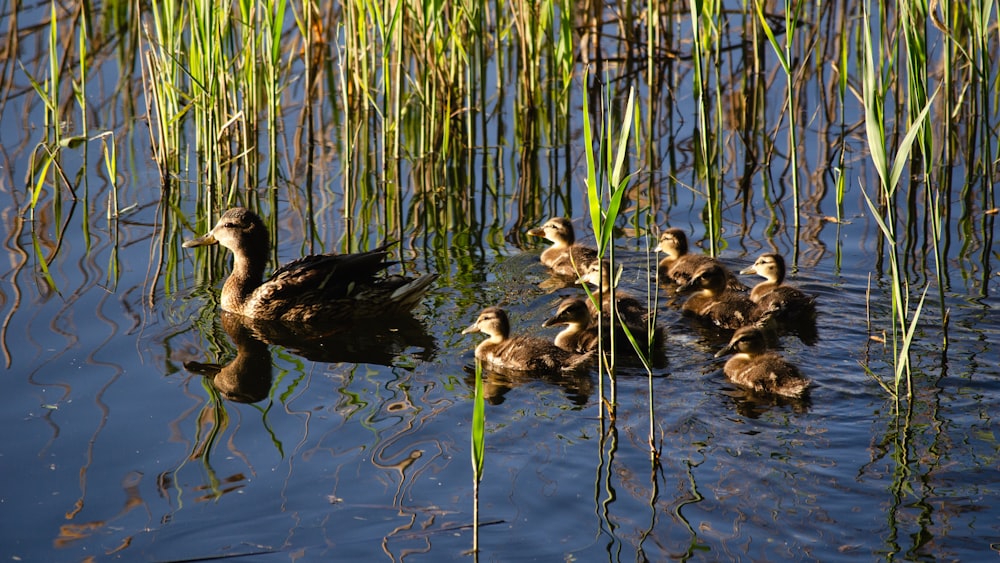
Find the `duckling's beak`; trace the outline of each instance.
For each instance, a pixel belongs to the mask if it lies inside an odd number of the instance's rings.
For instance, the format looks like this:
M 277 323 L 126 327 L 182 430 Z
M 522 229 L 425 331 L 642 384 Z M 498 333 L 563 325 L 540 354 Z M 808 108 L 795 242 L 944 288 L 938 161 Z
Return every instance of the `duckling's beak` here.
M 543 322 L 542 327 L 549 327 L 557 325 L 562 323 L 561 314 L 557 314 Z
M 182 247 L 187 248 L 205 246 L 217 244 L 219 242 L 214 236 L 211 231 L 209 233 L 201 237 L 183 242 Z
M 532 236 L 540 237 L 544 237 L 544 230 L 541 228 L 534 228 L 529 230 L 526 234 Z
M 691 292 L 696 289 L 695 283 L 697 279 L 697 277 L 691 279 L 687 282 L 679 286 L 675 289 L 675 293 L 682 294 Z
M 757 273 L 755 266 L 756 265 L 752 265 L 740 271 L 739 273 L 744 275 L 755 274 Z
M 462 330 L 461 334 L 465 335 L 468 334 L 480 332 L 480 330 L 478 326 L 478 323 L 475 323 Z
M 735 352 L 735 347 L 733 343 L 730 343 L 716 353 L 714 357 L 719 358 L 732 353 Z

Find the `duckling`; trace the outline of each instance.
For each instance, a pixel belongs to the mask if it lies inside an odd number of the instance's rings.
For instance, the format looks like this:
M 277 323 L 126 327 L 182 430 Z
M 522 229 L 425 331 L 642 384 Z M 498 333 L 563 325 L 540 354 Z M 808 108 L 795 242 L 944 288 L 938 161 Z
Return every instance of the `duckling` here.
M 708 265 L 717 265 L 723 268 L 726 273 L 727 284 L 730 289 L 737 291 L 744 291 L 748 288 L 716 259 L 702 254 L 692 254 L 688 252 L 688 242 L 685 232 L 679 228 L 669 228 L 660 235 L 659 242 L 656 250 L 667 255 L 658 263 L 658 271 L 661 279 L 670 280 L 677 284 L 681 285 L 688 282 L 699 269 Z
M 645 305 L 623 291 L 619 290 L 612 291 L 613 286 L 611 265 L 608 260 L 596 261 L 590 265 L 584 275 L 579 279 L 577 283 L 588 283 L 599 288 L 602 302 L 600 312 L 591 300 L 586 300 L 586 305 L 591 315 L 592 323 L 596 325 L 599 315 L 604 326 L 610 326 L 609 320 L 612 309 L 611 299 L 614 294 L 615 304 L 614 308 L 617 312 L 618 322 L 615 326 L 621 325 L 626 326 L 637 342 L 649 342 L 649 318 L 650 312 Z M 653 328 L 653 338 L 654 348 L 662 345 L 663 338 L 662 329 L 658 326 Z
M 732 353 L 736 354 L 725 363 L 724 370 L 726 376 L 735 383 L 750 388 L 754 391 L 789 397 L 802 397 L 811 382 L 802 375 L 799 369 L 785 360 L 776 352 L 767 352 L 765 337 L 761 329 L 750 326 L 736 330 L 729 344 L 717 353 L 716 358 Z
M 553 217 L 540 227 L 529 230 L 527 234 L 533 236 L 542 237 L 552 242 L 552 246 L 543 251 L 540 258 L 541 262 L 552 270 L 556 275 L 579 277 L 580 273 L 586 271 L 587 267 L 597 259 L 597 252 L 593 249 L 575 242 L 575 233 L 571 221 L 562 217 Z
M 388 244 L 367 252 L 337 255 L 327 254 L 306 256 L 282 266 L 265 281 L 263 276 L 268 259 L 269 240 L 266 226 L 259 216 L 244 208 L 234 208 L 225 212 L 211 231 L 202 237 L 184 242 L 182 246 L 186 248 L 218 244 L 231 250 L 234 255 L 233 270 L 222 288 L 221 305 L 223 310 L 256 319 L 267 319 L 306 323 L 321 322 L 336 322 L 409 312 L 419 301 L 437 277 L 434 273 L 413 278 L 396 275 L 377 275 L 393 263 L 386 262 Z
M 742 270 L 740 274 L 756 274 L 766 279 L 754 287 L 750 294 L 750 299 L 759 304 L 760 309 L 769 311 L 768 315 L 780 322 L 786 322 L 812 319 L 816 316 L 815 303 L 815 297 L 806 294 L 794 287 L 784 284 L 786 268 L 783 257 L 776 253 L 766 253 L 759 256 L 754 264 Z
M 555 336 L 554 344 L 560 348 L 575 353 L 584 353 L 598 349 L 599 339 L 597 326 L 592 323 L 591 314 L 583 300 L 575 297 L 562 299 L 555 314 L 543 323 L 543 327 L 562 325 L 567 327 Z
M 762 313 L 756 304 L 744 295 L 728 290 L 725 270 L 718 265 L 708 264 L 699 269 L 690 281 L 677 288 L 677 293 L 699 292 L 688 298 L 682 307 L 683 311 L 707 320 L 724 329 L 737 329 L 741 327 L 754 324 L 761 319 Z
M 616 307 L 619 317 L 625 325 L 636 326 L 644 326 L 648 317 L 647 308 L 635 298 L 620 290 L 612 291 L 613 284 L 612 279 L 612 270 L 609 260 L 591 263 L 577 283 L 588 283 L 595 286 L 599 289 L 602 301 L 601 311 L 604 316 L 609 315 L 611 310 L 611 298 L 614 293 Z M 597 306 L 591 301 L 587 299 L 586 304 L 591 314 L 592 319 L 596 320 L 598 315 Z
M 477 345 L 475 355 L 481 361 L 494 367 L 508 370 L 541 373 L 555 373 L 573 371 L 586 367 L 592 358 L 592 354 L 578 354 L 569 352 L 542 338 L 520 335 L 511 337 L 509 320 L 505 311 L 498 307 L 488 307 L 481 312 L 474 324 L 463 330 L 462 334 L 481 332 L 490 337 Z

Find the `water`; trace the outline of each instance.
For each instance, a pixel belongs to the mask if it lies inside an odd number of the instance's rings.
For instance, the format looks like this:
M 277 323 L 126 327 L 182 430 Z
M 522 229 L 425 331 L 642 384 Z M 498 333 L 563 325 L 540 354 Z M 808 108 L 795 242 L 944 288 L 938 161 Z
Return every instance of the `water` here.
M 261 560 L 410 558 L 463 559 L 471 544 L 472 489 L 469 444 L 471 350 L 478 338 L 459 335 L 481 307 L 504 300 L 518 329 L 536 331 L 557 298 L 538 290 L 533 280 L 545 277 L 533 251 L 505 248 L 507 255 L 487 257 L 478 287 L 454 287 L 445 279 L 415 313 L 434 342 L 400 343 L 392 364 L 308 360 L 280 346 L 265 347 L 261 362 L 271 362 L 272 383 L 255 404 L 223 399 L 206 377 L 184 370 L 184 361 L 227 361 L 236 356 L 211 303 L 216 287 L 194 282 L 150 311 L 142 306 L 148 248 L 123 244 L 118 291 L 108 293 L 76 248 L 65 248 L 52 268 L 64 296 L 42 296 L 22 271 L 20 306 L 8 308 L 7 346 L 11 361 L 3 402 L 4 552 L 26 560 L 122 559 L 164 561 L 256 552 Z M 856 269 L 835 274 L 828 258 L 797 274 L 794 282 L 820 298 L 819 344 L 813 348 L 785 338 L 782 352 L 816 382 L 808 406 L 750 403 L 722 374 L 712 355 L 721 341 L 663 305 L 660 317 L 669 330 L 669 363 L 651 379 L 660 464 L 651 466 L 647 445 L 649 381 L 633 366 L 619 378 L 619 415 L 613 426 L 597 421 L 596 382 L 556 382 L 528 378 L 489 385 L 485 474 L 482 486 L 481 557 L 491 560 L 727 558 L 848 560 L 888 556 L 976 559 L 989 554 L 998 538 L 995 431 L 990 418 L 997 408 L 996 324 L 988 309 L 995 300 L 965 301 L 952 294 L 950 346 L 946 354 L 936 349 L 933 327 L 922 334 L 916 378 L 919 396 L 908 428 L 898 428 L 891 403 L 857 363 L 868 355 L 883 358 L 880 345 L 868 343 L 864 320 L 867 274 Z M 624 282 L 638 292 L 636 268 L 628 269 Z M 729 255 L 732 265 L 747 264 L 751 257 Z M 623 250 L 632 265 L 643 257 Z
M 538 286 L 547 276 L 536 257 L 542 248 L 522 235 L 550 213 L 570 214 L 588 241 L 580 170 L 563 168 L 561 156 L 542 161 L 571 177 L 526 211 L 513 162 L 497 195 L 471 202 L 483 226 L 444 236 L 412 228 L 398 250 L 410 271 L 440 273 L 439 281 L 408 322 L 383 330 L 355 328 L 341 338 L 304 339 L 269 333 L 273 345 L 259 341 L 260 329 L 220 316 L 216 302 L 221 281 L 199 266 L 197 250 L 180 250 L 179 233 L 164 246 L 177 255 L 159 262 L 165 216 L 194 223 L 196 203 L 183 197 L 178 210 L 163 210 L 151 160 L 138 140 L 132 145 L 138 163 L 120 200 L 138 205 L 118 222 L 104 218 L 108 191 L 96 164 L 86 167 L 92 198 L 73 205 L 46 192 L 31 224 L 20 179 L 28 168 L 26 146 L 37 141 L 38 131 L 14 129 L 19 103 L 8 101 L 2 116 L 5 154 L 0 206 L 10 230 L 0 277 L 6 391 L 0 398 L 0 549 L 5 559 L 31 561 L 177 561 L 249 554 L 248 560 L 468 560 L 473 507 L 470 435 L 473 348 L 481 337 L 460 335 L 484 306 L 503 304 L 518 331 L 554 336 L 540 325 L 568 288 L 550 294 Z M 729 337 L 682 318 L 661 288 L 658 316 L 668 332 L 668 361 L 649 377 L 634 364 L 619 370 L 616 420 L 599 420 L 598 378 L 488 378 L 486 469 L 481 487 L 480 559 L 489 560 L 801 560 L 914 559 L 983 560 L 1000 552 L 999 452 L 993 418 L 1000 409 L 1000 350 L 991 215 L 976 214 L 974 233 L 960 237 L 961 212 L 950 227 L 947 349 L 933 285 L 923 312 L 914 350 L 915 401 L 900 413 L 862 365 L 888 379 L 891 352 L 873 338 L 888 328 L 889 312 L 877 233 L 856 185 L 872 174 L 859 164 L 848 187 L 845 224 L 826 221 L 834 196 L 821 185 L 811 190 L 798 240 L 789 226 L 790 194 L 777 197 L 755 184 L 748 213 L 734 189 L 725 196 L 723 261 L 740 269 L 771 248 L 799 259 L 789 281 L 818 297 L 820 342 L 811 347 L 790 336 L 780 340 L 781 352 L 815 382 L 807 402 L 756 400 L 725 380 L 714 354 Z M 278 195 L 280 262 L 299 257 L 305 248 L 301 192 L 291 186 Z M 644 243 L 626 229 L 615 238 L 625 289 L 642 296 L 646 288 Z M 658 226 L 679 226 L 702 238 L 701 198 L 682 190 L 654 214 Z M 337 196 L 317 212 L 320 240 L 332 246 L 345 230 Z M 933 270 L 906 265 L 918 289 Z M 191 362 L 223 364 L 219 373 L 190 370 Z M 48 285 L 34 249 L 36 241 L 55 287 Z M 650 393 L 657 461 L 650 457 Z M 572 140 L 565 150 L 578 162 L 579 142 Z

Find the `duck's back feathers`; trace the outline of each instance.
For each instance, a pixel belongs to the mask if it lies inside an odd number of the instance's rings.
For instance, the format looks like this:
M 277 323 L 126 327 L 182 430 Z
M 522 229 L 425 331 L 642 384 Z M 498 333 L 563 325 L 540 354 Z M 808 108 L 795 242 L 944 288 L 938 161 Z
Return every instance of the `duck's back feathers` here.
M 542 338 L 522 335 L 508 338 L 498 344 L 487 340 L 477 346 L 476 355 L 481 361 L 506 369 L 529 372 L 550 373 L 575 370 L 589 362 L 590 354 L 580 354 L 567 351 Z
M 803 376 L 797 367 L 784 360 L 778 353 L 768 352 L 756 356 L 751 357 L 746 354 L 737 354 L 726 362 L 724 369 L 726 376 L 735 383 L 751 389 L 757 392 L 792 397 L 802 397 L 811 382 Z
M 707 320 L 723 329 L 734 329 L 754 324 L 760 320 L 761 314 L 757 304 L 753 302 L 744 294 L 731 291 L 727 286 L 725 271 L 721 266 L 713 264 L 700 269 L 689 282 L 677 288 L 677 293 L 687 293 L 696 292 L 687 299 L 681 309 L 686 313 Z
M 727 377 L 734 382 L 757 392 L 790 397 L 801 397 L 806 391 L 810 383 L 797 367 L 789 363 L 777 353 L 767 351 L 766 339 L 762 330 L 756 327 L 743 327 L 735 332 L 729 344 L 717 353 L 716 358 L 732 353 L 735 355 L 725 363 L 724 370 Z
M 595 249 L 575 243 L 567 248 L 549 248 L 542 254 L 542 262 L 548 266 L 554 274 L 567 277 L 578 276 L 580 272 L 585 271 L 588 266 L 597 260 L 597 253 Z

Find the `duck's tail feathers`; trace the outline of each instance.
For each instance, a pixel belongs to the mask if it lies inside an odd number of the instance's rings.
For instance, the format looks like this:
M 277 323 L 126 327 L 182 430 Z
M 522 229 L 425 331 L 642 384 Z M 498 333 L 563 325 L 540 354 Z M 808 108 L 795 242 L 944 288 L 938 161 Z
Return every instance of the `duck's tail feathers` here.
M 401 286 L 395 289 L 389 297 L 390 301 L 396 304 L 398 309 L 403 311 L 407 311 L 413 308 L 427 292 L 431 285 L 437 278 L 439 274 L 426 274 L 412 280 Z

